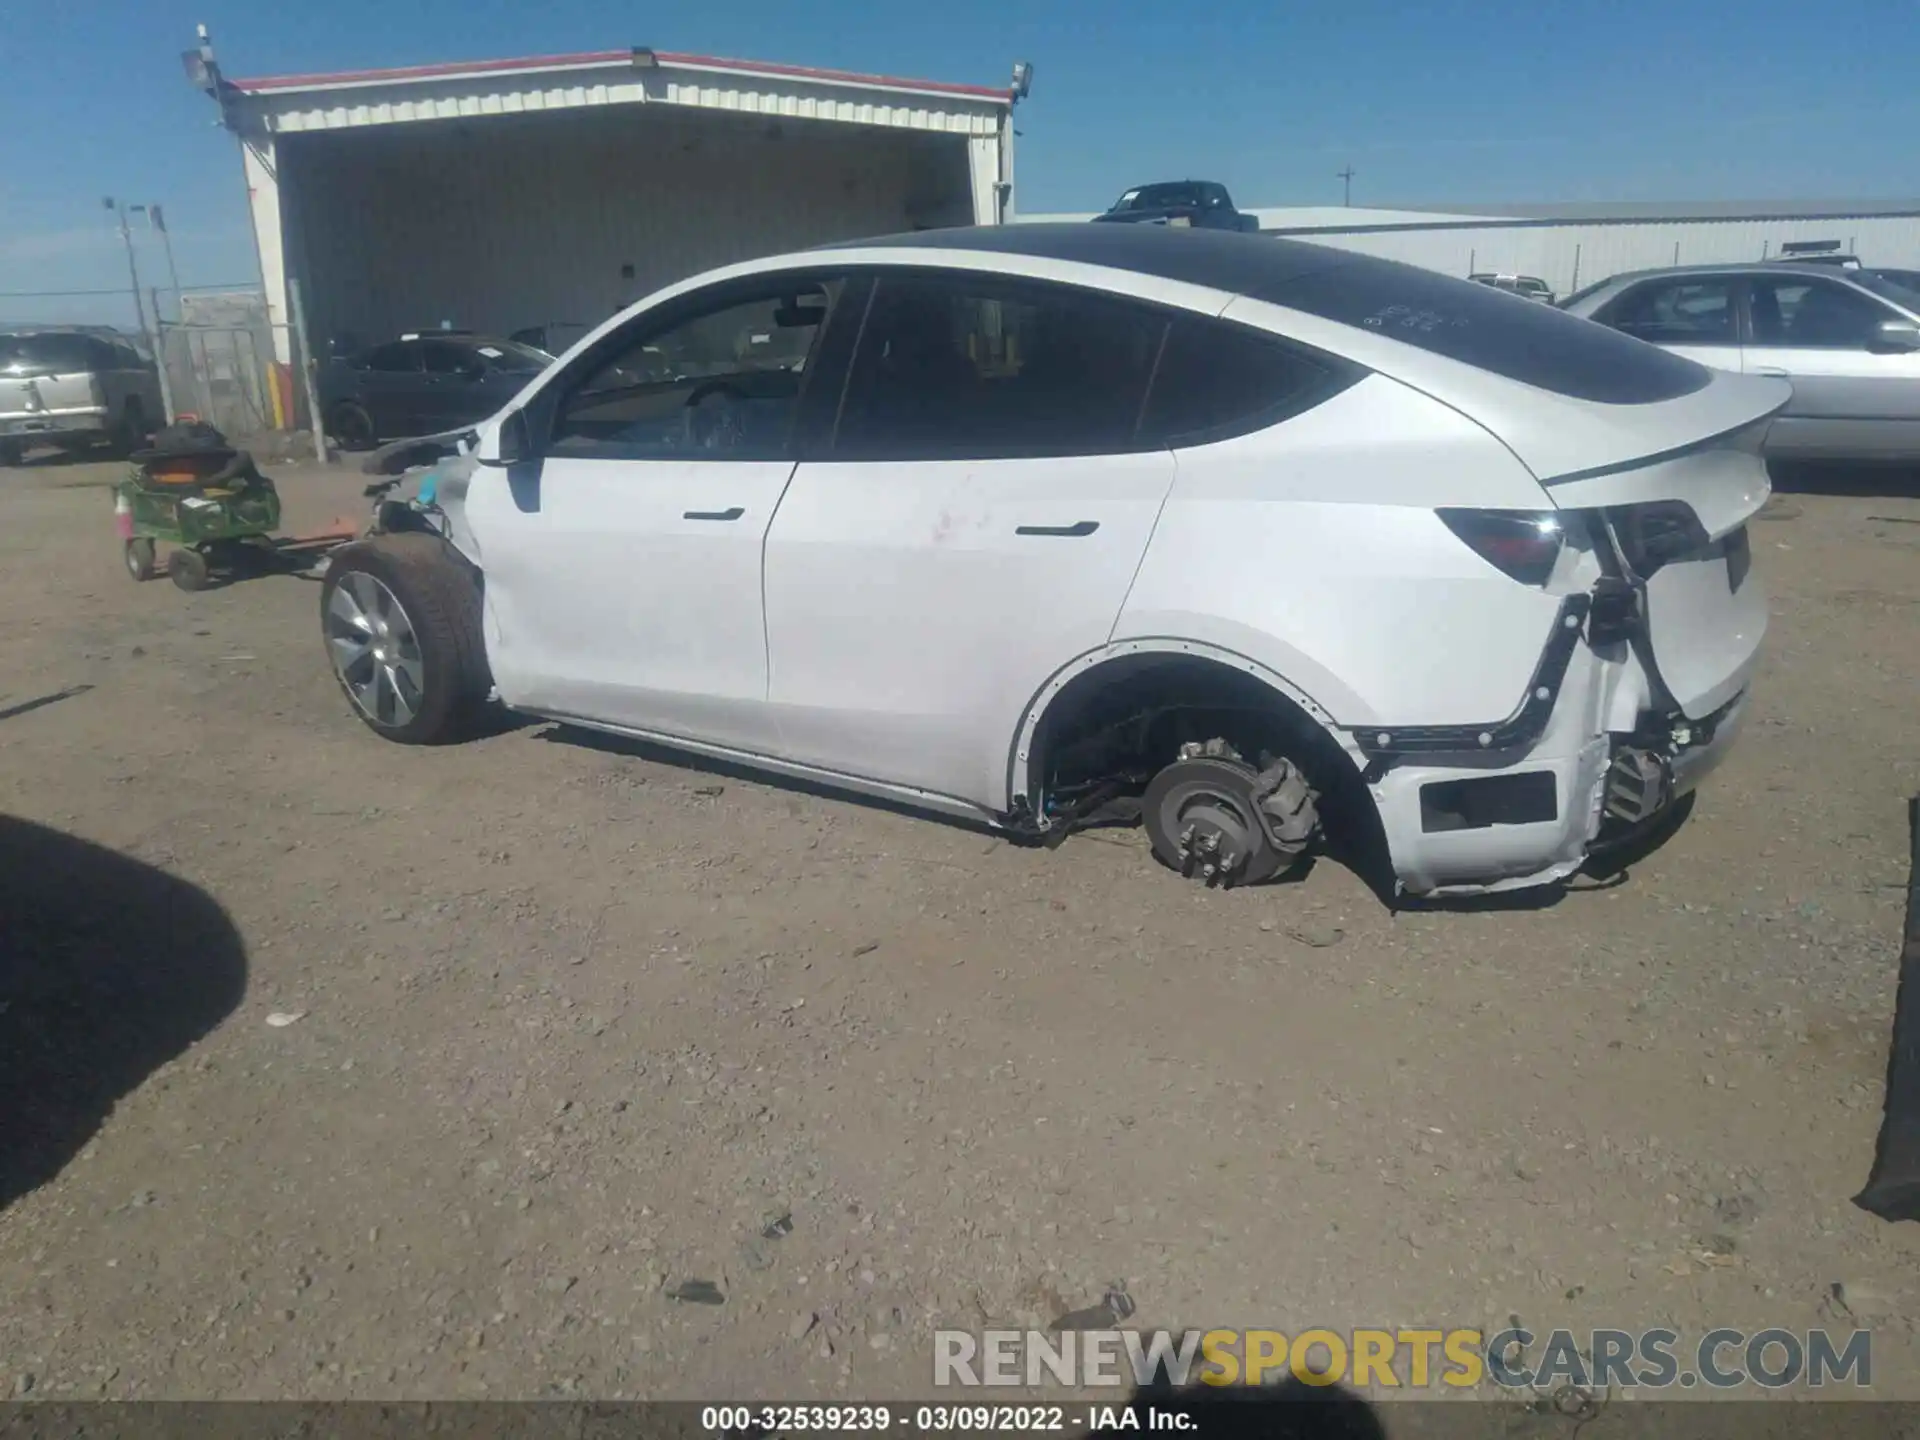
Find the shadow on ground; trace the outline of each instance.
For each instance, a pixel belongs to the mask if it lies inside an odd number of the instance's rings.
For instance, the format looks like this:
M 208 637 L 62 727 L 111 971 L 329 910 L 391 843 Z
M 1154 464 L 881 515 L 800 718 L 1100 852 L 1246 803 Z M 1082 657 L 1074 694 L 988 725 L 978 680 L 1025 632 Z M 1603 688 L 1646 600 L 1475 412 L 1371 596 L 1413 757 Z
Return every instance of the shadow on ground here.
M 242 939 L 222 907 L 202 890 L 160 870 L 62 832 L 0 815 L 0 1210 L 58 1174 L 94 1135 L 116 1104 L 160 1066 L 181 1054 L 234 1010 L 245 992 L 247 965 Z
M 124 454 L 105 444 L 93 446 L 81 446 L 72 448 L 40 447 L 27 450 L 12 468 L 27 470 L 51 470 L 92 463 L 110 462 L 124 459 Z
M 1309 1384 L 1292 1378 L 1281 1384 L 1268 1386 L 1211 1386 L 1200 1382 L 1180 1389 L 1149 1386 L 1138 1389 L 1129 1401 L 1140 1419 L 1139 1429 L 1177 1431 L 1211 1437 L 1270 1437 L 1274 1440 L 1386 1440 L 1387 1431 L 1373 1405 L 1356 1393 L 1338 1384 Z
M 1920 498 L 1920 465 L 1783 462 L 1769 463 L 1769 473 L 1776 493 L 1882 498 Z

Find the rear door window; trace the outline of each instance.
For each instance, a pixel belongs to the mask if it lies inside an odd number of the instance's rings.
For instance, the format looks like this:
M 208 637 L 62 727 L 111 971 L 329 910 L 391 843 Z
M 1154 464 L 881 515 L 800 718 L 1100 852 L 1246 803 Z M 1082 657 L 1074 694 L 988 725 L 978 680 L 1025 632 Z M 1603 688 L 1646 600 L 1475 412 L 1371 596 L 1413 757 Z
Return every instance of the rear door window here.
M 473 349 L 448 342 L 423 342 L 422 347 L 426 373 L 447 376 L 463 376 L 476 375 L 484 371 L 484 364 Z
M 1093 292 L 1059 285 L 1002 281 L 985 275 L 910 275 L 879 278 L 851 370 L 834 447 L 837 458 L 882 460 L 1010 458 L 1110 453 L 1157 446 L 1137 434 L 1147 387 L 1168 321 L 1157 312 Z
M 1174 320 L 1153 379 L 1140 427 L 1141 440 L 1171 446 L 1191 446 L 1243 434 L 1274 424 L 1335 394 L 1365 373 L 1358 367 L 1310 352 L 1244 326 L 1194 317 Z

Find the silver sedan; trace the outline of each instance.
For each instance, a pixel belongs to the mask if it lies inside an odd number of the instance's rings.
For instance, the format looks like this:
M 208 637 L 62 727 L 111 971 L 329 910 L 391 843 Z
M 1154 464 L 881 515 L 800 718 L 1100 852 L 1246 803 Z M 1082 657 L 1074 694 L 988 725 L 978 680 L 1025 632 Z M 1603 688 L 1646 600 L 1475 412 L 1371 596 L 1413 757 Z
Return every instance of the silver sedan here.
M 1568 298 L 1562 308 L 1721 370 L 1789 378 L 1795 393 L 1765 439 L 1768 455 L 1785 458 L 1920 460 L 1920 294 L 1869 270 L 1775 263 L 1689 267 L 1619 275 Z

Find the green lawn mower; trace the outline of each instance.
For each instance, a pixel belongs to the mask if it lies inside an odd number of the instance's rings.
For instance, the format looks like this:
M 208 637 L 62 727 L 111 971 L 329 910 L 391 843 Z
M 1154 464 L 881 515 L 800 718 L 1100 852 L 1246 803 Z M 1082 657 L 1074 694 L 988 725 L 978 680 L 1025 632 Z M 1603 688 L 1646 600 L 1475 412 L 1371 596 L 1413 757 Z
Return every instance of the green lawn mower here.
M 259 568 L 276 553 L 272 535 L 281 522 L 280 500 L 272 481 L 258 471 L 249 453 L 231 448 L 219 431 L 203 423 L 186 423 L 162 429 L 151 448 L 133 453 L 130 473 L 114 487 L 115 518 L 129 574 L 138 582 L 155 576 L 157 541 L 173 546 L 163 566 L 175 585 L 188 592 L 205 588 L 216 574 L 229 577 Z

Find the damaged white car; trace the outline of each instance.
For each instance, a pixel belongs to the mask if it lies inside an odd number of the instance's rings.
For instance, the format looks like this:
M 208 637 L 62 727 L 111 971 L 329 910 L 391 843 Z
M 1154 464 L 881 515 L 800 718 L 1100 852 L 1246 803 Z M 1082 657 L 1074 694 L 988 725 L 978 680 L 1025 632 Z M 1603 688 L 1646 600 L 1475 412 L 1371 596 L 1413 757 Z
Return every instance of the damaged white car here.
M 468 438 L 437 484 L 443 534 L 389 534 L 337 551 L 322 592 L 326 646 L 346 694 L 374 731 L 414 744 L 458 738 L 488 703 L 965 817 L 1037 840 L 1122 811 L 1139 815 L 1160 861 L 1218 887 L 1270 880 L 1307 853 L 1323 818 L 1382 839 L 1401 890 L 1423 896 L 1551 883 L 1577 869 L 1597 842 L 1658 817 L 1723 758 L 1739 724 L 1768 617 L 1743 528 L 1769 495 L 1758 439 L 1790 393 L 1781 381 L 1719 373 L 1580 319 L 1482 286 L 1363 256 L 1262 237 L 1132 226 L 1030 225 L 919 233 L 740 264 L 662 290 L 595 330 Z

